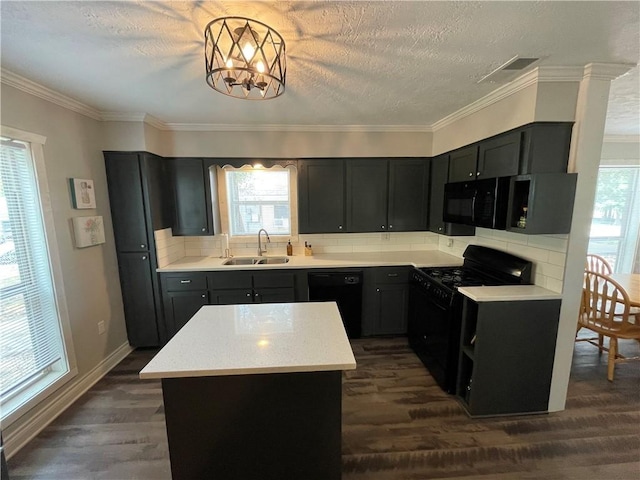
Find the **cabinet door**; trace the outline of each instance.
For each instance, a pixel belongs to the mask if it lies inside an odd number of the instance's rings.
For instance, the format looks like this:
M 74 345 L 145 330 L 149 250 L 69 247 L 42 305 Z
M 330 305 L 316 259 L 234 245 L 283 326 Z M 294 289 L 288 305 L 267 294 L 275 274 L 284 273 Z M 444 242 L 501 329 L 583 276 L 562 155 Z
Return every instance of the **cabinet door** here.
M 117 251 L 125 252 L 148 251 L 151 242 L 148 233 L 141 174 L 138 153 L 114 153 L 106 152 L 105 161 L 110 205 Z
M 445 154 L 436 157 L 431 160 L 430 171 L 429 213 L 428 230 L 437 233 L 444 234 L 445 224 L 443 220 L 444 198 L 444 187 L 447 181 L 449 165 L 449 155 Z
M 154 289 L 152 279 L 153 272 L 151 266 L 149 254 L 145 252 L 140 253 L 136 252 L 125 253 L 119 252 L 118 257 L 119 269 L 127 333 L 130 345 L 134 347 L 151 347 L 160 345 L 159 332 L 156 317 L 156 310 L 154 300 Z
M 407 334 L 408 307 L 409 285 L 378 285 L 376 290 L 377 296 L 377 305 L 378 317 L 375 326 L 375 334 L 380 335 L 403 335 Z
M 209 176 L 204 167 L 203 160 L 199 158 L 177 158 L 171 160 L 171 177 L 174 194 L 174 218 L 173 235 L 213 235 L 211 212 L 211 197 Z
M 254 301 L 260 303 L 290 303 L 295 302 L 295 291 L 293 287 L 291 288 L 266 288 L 254 291 Z
M 346 161 L 347 195 L 347 232 L 386 232 L 388 223 L 387 218 L 388 188 L 388 161 L 384 159 L 354 159 Z
M 169 181 L 169 165 L 166 159 L 149 153 L 140 153 L 140 166 L 142 178 L 144 201 L 148 211 L 147 218 L 151 219 L 152 231 L 173 227 L 173 197 L 167 193 L 171 191 L 171 185 Z
M 472 146 L 463 148 L 450 153 L 448 182 L 458 182 L 465 181 L 476 178 L 477 173 L 478 145 L 474 145 Z
M 167 323 L 168 337 L 170 338 L 178 332 L 193 316 L 202 306 L 209 303 L 207 291 L 192 291 L 164 292 L 165 319 Z
M 518 174 L 519 167 L 521 140 L 521 131 L 516 131 L 481 142 L 479 146 L 478 169 L 478 178 L 490 178 L 508 176 L 513 176 Z
M 390 159 L 389 164 L 389 192 L 388 215 L 388 231 L 423 231 L 427 229 L 428 209 L 429 165 L 428 159 Z
M 299 229 L 300 233 L 337 233 L 345 231 L 345 183 L 344 160 L 300 160 L 298 164 L 298 187 Z
M 248 304 L 254 303 L 254 295 L 252 289 L 226 289 L 222 290 L 214 290 L 210 291 L 210 304 L 223 305 Z

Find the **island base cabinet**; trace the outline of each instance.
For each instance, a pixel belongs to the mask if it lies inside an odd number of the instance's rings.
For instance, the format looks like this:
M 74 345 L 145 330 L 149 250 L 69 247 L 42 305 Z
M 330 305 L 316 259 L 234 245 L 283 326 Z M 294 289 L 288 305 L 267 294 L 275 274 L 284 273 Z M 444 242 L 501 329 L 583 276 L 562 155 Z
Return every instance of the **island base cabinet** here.
M 341 371 L 320 372 L 175 378 L 164 378 L 162 383 L 172 476 L 173 480 L 215 478 L 241 480 L 245 479 L 278 480 L 289 479 L 322 480 L 341 479 Z

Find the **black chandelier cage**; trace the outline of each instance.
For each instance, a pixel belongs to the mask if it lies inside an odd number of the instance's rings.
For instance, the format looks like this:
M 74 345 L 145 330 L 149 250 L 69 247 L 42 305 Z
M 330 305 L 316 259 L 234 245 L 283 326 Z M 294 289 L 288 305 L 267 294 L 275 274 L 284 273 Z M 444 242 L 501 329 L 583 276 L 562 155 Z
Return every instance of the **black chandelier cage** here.
M 279 33 L 264 23 L 244 17 L 221 17 L 210 22 L 205 29 L 205 55 L 206 81 L 214 90 L 236 98 L 255 100 L 260 100 L 278 97 L 285 91 L 286 67 L 285 42 Z

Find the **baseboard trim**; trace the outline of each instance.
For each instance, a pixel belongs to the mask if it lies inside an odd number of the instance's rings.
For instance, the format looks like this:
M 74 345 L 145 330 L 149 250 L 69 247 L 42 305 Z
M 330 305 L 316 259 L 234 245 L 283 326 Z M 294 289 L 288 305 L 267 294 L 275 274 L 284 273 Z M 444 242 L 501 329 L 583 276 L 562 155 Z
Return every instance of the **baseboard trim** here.
M 134 350 L 127 342 L 123 344 L 83 377 L 70 385 L 63 394 L 59 395 L 48 405 L 39 411 L 30 419 L 8 435 L 3 431 L 5 456 L 8 460 L 37 435 L 93 386 L 130 353 Z

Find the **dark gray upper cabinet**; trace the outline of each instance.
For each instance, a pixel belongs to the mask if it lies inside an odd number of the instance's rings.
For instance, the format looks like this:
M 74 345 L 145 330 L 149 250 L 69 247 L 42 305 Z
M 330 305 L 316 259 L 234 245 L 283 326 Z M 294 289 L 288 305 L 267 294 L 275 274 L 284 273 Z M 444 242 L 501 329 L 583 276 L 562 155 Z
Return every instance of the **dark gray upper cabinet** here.
M 174 201 L 173 235 L 195 236 L 202 235 L 213 235 L 212 206 L 210 178 L 208 170 L 202 158 L 174 158 L 169 160 L 171 167 L 171 179 Z
M 527 234 L 562 234 L 570 232 L 575 195 L 577 177 L 577 173 L 545 173 L 516 176 L 511 178 L 508 210 L 506 230 Z
M 537 122 L 488 138 L 469 146 L 450 152 L 449 182 L 458 182 L 476 179 L 502 177 L 538 173 L 566 173 L 571 138 L 572 122 Z
M 388 225 L 389 231 L 420 231 L 426 230 L 428 218 L 429 168 L 429 159 L 389 159 L 389 191 L 388 214 Z
M 467 181 L 471 179 L 475 179 L 477 174 L 478 148 L 478 144 L 469 146 L 450 152 L 449 157 L 449 167 L 448 182 L 458 182 Z
M 344 160 L 338 159 L 319 159 L 315 160 L 300 160 L 298 164 L 298 191 L 299 229 L 300 233 L 337 233 L 346 231 L 345 212 L 345 179 Z
M 477 170 L 477 179 L 518 175 L 519 171 L 519 163 L 522 131 L 515 131 L 479 143 L 479 150 Z
M 165 166 L 161 158 L 147 153 L 127 153 L 105 152 L 105 160 L 110 204 L 112 215 L 116 245 L 116 249 L 120 251 L 147 251 L 153 243 L 153 230 L 170 227 L 170 222 L 166 214 L 168 208 L 162 199 L 166 185 L 166 175 Z M 151 206 L 155 206 L 153 217 Z
M 566 173 L 568 164 L 570 146 L 573 123 L 567 122 L 545 122 L 528 125 L 522 129 L 522 147 L 518 174 L 551 173 Z
M 347 190 L 346 204 L 347 210 L 346 220 L 347 220 L 347 232 L 370 232 L 387 231 L 388 177 L 388 159 L 352 159 L 347 161 L 346 168 Z
M 431 159 L 430 164 L 429 212 L 428 230 L 437 233 L 445 235 L 454 235 L 467 236 L 475 234 L 475 227 L 467 225 L 447 223 L 443 222 L 444 194 L 444 187 L 448 180 L 449 162 L 449 154 L 443 154 Z
M 384 159 L 377 158 L 373 159 L 350 159 L 346 161 L 347 194 L 346 198 L 347 212 L 347 232 L 382 232 L 426 230 L 428 216 L 429 160 L 420 158 L 398 158 Z

